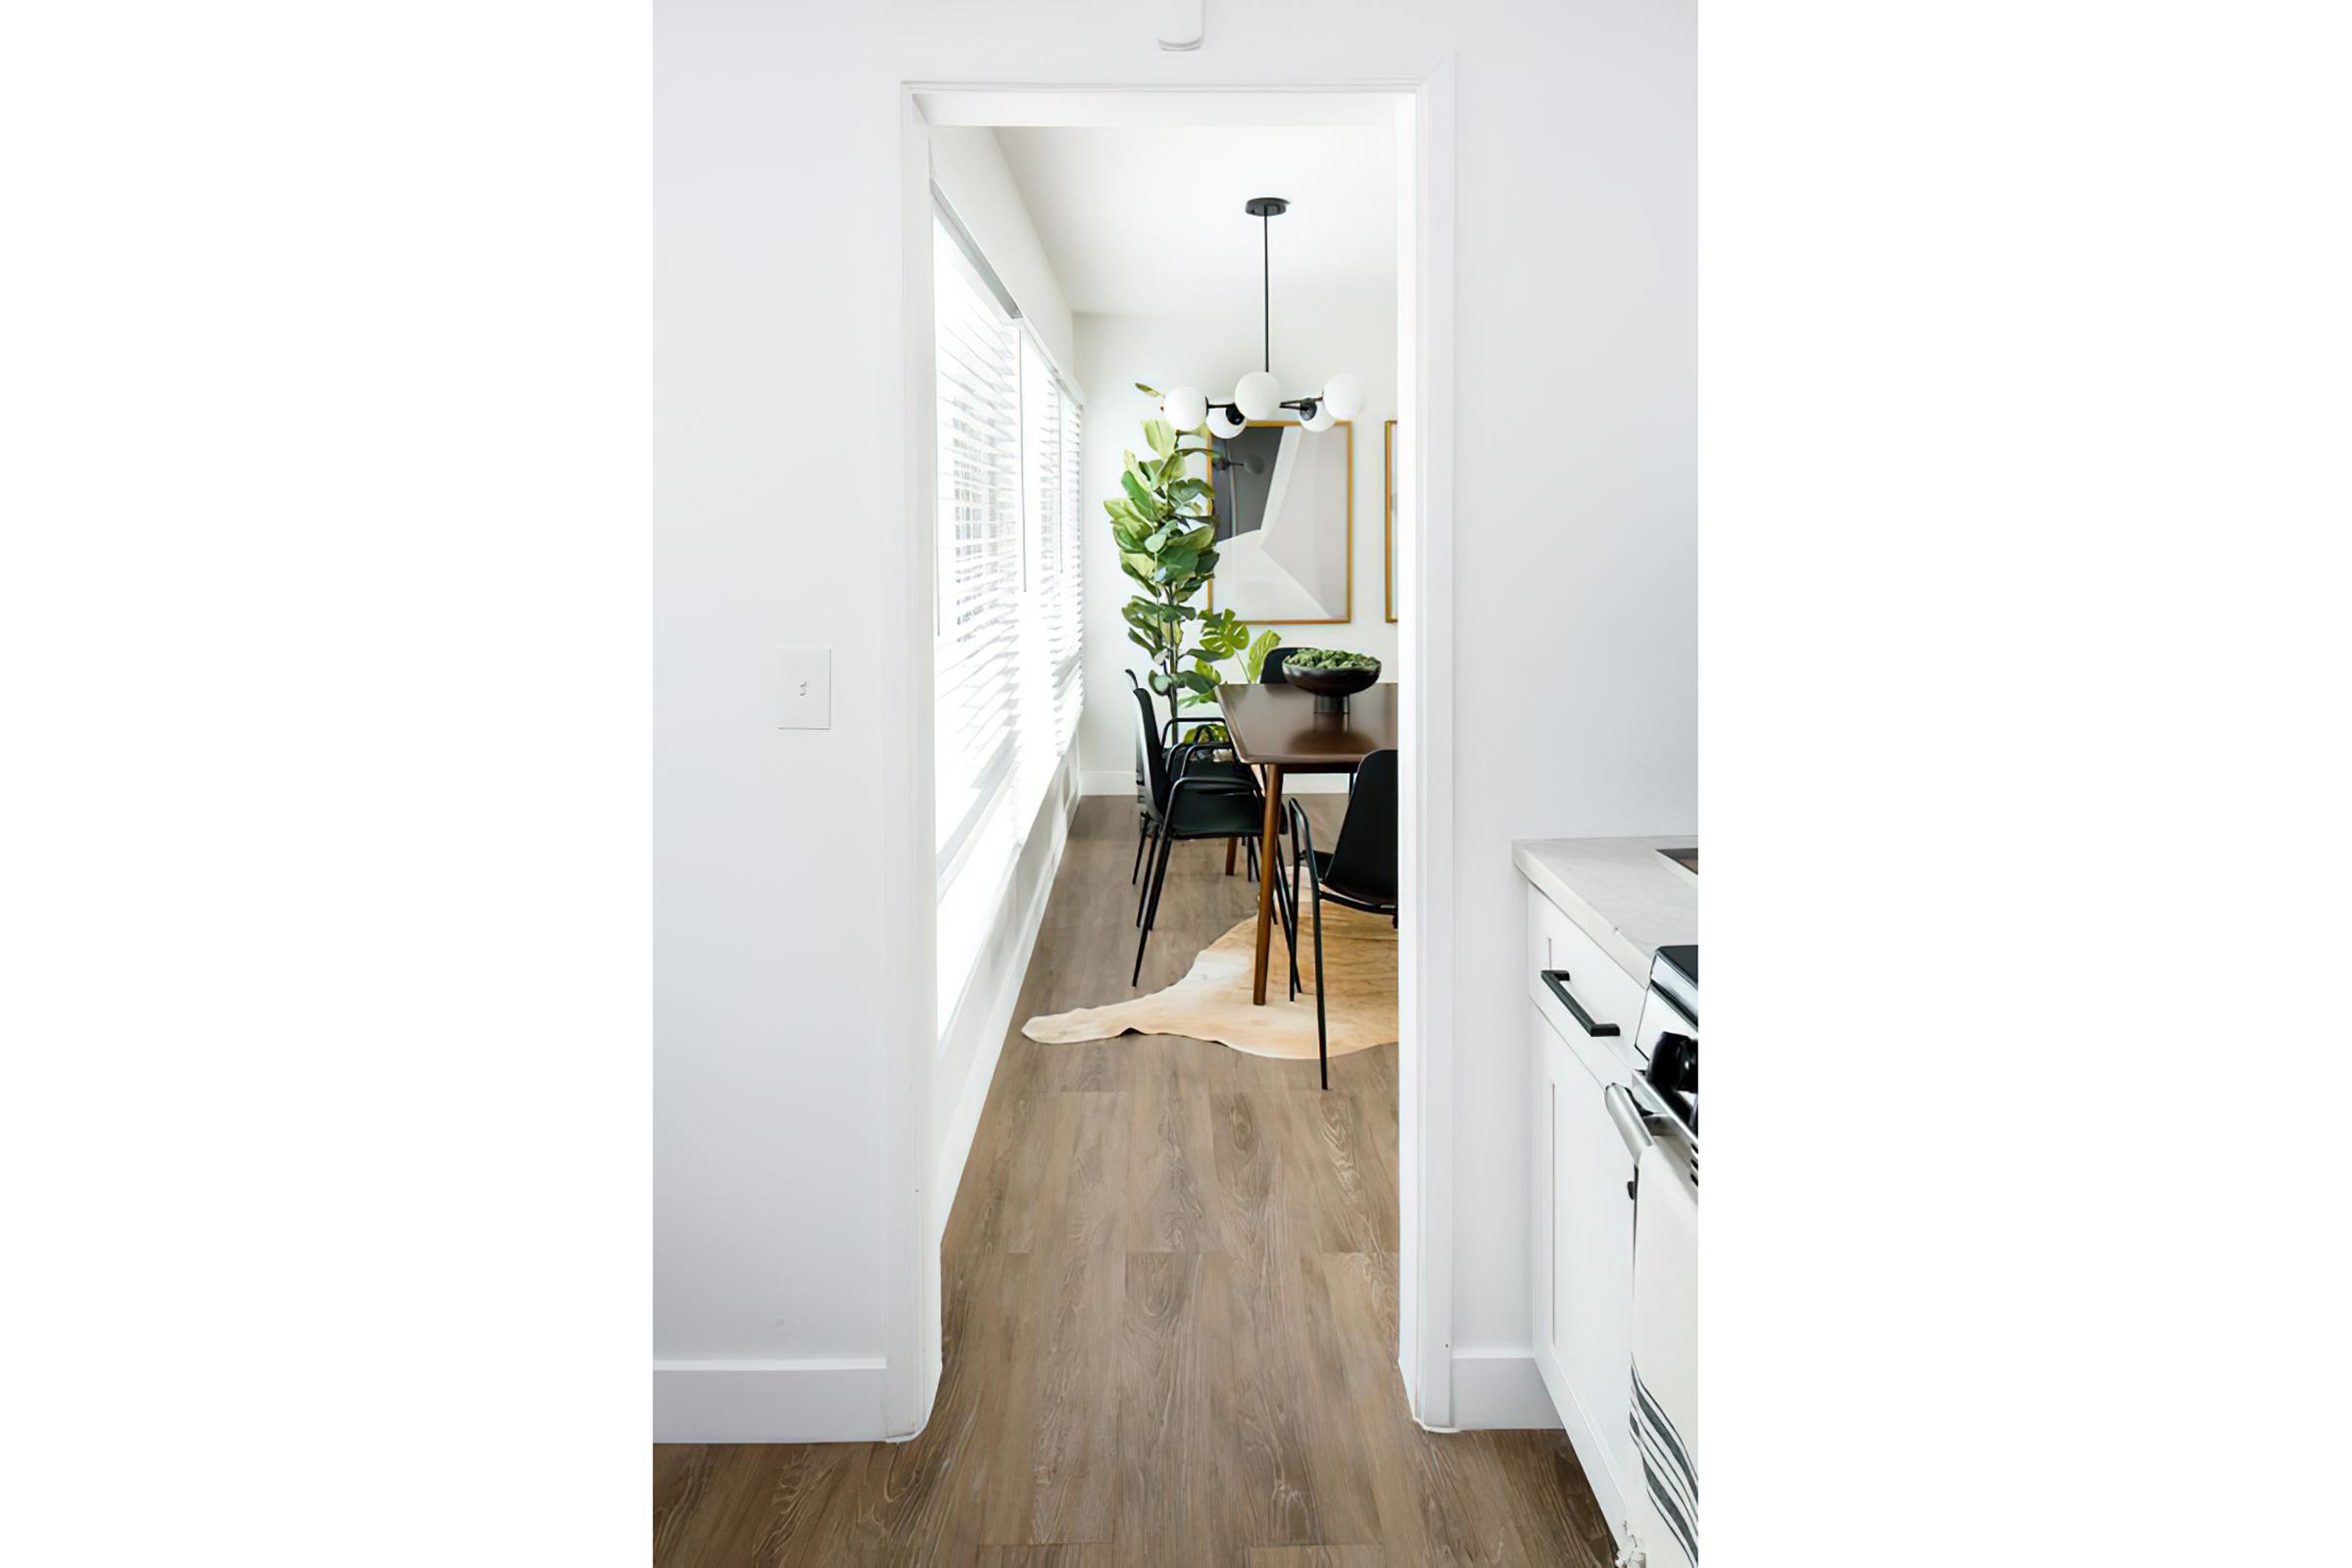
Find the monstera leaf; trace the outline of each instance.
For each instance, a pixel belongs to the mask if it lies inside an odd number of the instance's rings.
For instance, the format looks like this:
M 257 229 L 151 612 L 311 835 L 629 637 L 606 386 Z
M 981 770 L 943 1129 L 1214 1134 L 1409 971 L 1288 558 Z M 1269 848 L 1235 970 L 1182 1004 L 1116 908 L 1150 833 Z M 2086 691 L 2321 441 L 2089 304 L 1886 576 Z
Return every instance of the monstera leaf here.
M 1270 628 L 1263 631 L 1250 643 L 1244 655 L 1244 667 L 1247 679 L 1251 684 L 1260 680 L 1266 657 L 1280 644 L 1280 633 Z

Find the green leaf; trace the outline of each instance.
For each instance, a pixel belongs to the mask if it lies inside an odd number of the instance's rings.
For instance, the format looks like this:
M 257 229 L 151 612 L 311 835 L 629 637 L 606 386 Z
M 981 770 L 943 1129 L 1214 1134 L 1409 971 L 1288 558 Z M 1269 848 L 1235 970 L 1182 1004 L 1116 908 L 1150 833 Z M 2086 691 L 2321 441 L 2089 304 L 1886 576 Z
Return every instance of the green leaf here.
M 1281 642 L 1278 630 L 1269 628 L 1262 631 L 1250 644 L 1244 656 L 1244 668 L 1249 682 L 1255 683 L 1261 678 L 1265 658 Z
M 1198 477 L 1188 476 L 1175 479 L 1167 487 L 1167 494 L 1170 501 L 1179 506 L 1184 506 L 1196 500 L 1214 494 L 1211 482 Z
M 1197 554 L 1206 552 L 1211 549 L 1215 541 L 1215 531 L 1212 523 L 1196 527 L 1179 535 L 1176 542 L 1182 547 L 1193 551 Z
M 1139 475 L 1131 469 L 1121 475 L 1122 486 L 1131 504 L 1140 514 L 1149 520 L 1156 520 L 1163 511 Z
M 1145 422 L 1144 428 L 1147 439 L 1154 453 L 1163 461 L 1173 456 L 1176 444 L 1176 434 L 1165 419 L 1155 418 Z
M 1161 398 L 1164 394 L 1157 389 L 1138 381 L 1133 384 L 1137 390 L 1154 398 Z
M 1121 608 L 1122 618 L 1138 628 L 1156 633 L 1176 623 L 1173 608 L 1158 602 L 1138 597 L 1129 599 Z
M 1163 581 L 1170 582 L 1195 575 L 1199 558 L 1198 553 L 1181 547 L 1171 546 L 1159 555 L 1159 573 Z

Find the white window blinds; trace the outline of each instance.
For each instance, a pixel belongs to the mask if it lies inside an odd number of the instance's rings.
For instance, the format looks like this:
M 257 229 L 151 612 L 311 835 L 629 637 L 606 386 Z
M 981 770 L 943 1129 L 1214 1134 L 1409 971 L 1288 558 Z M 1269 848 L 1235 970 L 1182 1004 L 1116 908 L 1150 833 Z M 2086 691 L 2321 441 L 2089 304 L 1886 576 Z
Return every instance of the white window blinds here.
M 1019 690 L 1020 603 L 1024 568 L 1019 499 L 1019 369 L 1017 329 L 944 225 L 935 225 L 935 274 L 938 593 L 935 676 L 937 843 L 943 887 L 1000 799 L 1013 763 Z
M 1029 500 L 1038 603 L 1034 711 L 1024 713 L 1024 745 L 1038 754 L 1048 767 L 1058 760 L 1075 736 L 1082 694 L 1081 676 L 1082 606 L 1080 516 L 1080 412 L 1042 352 L 1024 335 L 1022 356 L 1024 493 Z
M 1081 416 L 1077 400 L 1013 312 L 1004 291 L 951 217 L 941 216 L 934 228 L 936 366 L 938 595 L 935 651 L 936 828 L 939 871 L 941 1021 L 944 1027 L 995 916 L 999 888 L 1076 734 L 1082 695 Z

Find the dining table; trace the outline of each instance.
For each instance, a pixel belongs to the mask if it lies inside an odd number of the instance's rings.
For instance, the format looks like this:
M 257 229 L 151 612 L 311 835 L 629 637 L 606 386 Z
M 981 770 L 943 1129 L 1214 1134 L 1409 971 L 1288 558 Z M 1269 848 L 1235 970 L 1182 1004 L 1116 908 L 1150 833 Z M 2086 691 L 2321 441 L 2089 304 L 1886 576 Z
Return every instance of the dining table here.
M 1220 685 L 1218 699 L 1235 758 L 1259 771 L 1265 804 L 1261 852 L 1252 1003 L 1263 1006 L 1267 996 L 1271 935 L 1275 919 L 1272 869 L 1280 864 L 1279 842 L 1283 817 L 1283 782 L 1289 774 L 1350 773 L 1373 752 L 1398 747 L 1398 710 L 1395 683 L 1381 683 L 1349 696 L 1346 712 L 1318 712 L 1314 695 L 1286 683 Z

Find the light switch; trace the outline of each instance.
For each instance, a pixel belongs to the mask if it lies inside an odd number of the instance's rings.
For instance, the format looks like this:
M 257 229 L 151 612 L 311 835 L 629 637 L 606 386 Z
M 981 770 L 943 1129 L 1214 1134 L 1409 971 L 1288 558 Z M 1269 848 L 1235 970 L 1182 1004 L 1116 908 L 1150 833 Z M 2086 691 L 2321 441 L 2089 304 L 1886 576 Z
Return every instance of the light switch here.
M 830 651 L 826 649 L 786 650 L 782 655 L 783 698 L 778 727 L 825 729 L 830 725 Z

